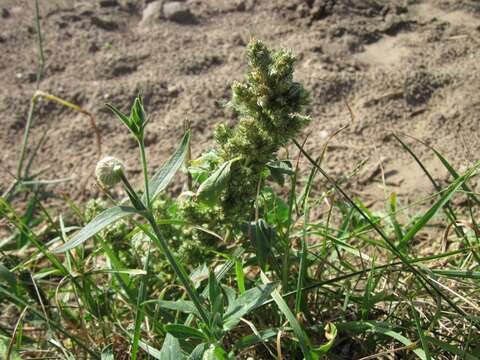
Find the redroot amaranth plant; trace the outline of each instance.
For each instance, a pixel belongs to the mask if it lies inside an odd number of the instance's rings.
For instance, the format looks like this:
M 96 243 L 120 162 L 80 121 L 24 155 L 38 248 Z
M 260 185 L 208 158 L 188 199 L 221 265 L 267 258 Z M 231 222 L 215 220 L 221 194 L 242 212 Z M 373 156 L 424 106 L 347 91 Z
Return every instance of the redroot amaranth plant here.
M 247 53 L 250 69 L 245 82 L 236 82 L 232 87 L 232 99 L 228 104 L 241 118 L 234 128 L 224 123 L 217 125 L 215 132 L 215 138 L 219 146 L 217 153 L 221 164 L 213 175 L 213 180 L 202 185 L 197 193 L 197 198 L 200 202 L 215 203 L 221 206 L 226 223 L 237 223 L 251 218 L 251 211 L 258 187 L 264 181 L 264 170 L 270 162 L 275 160 L 277 151 L 295 137 L 310 120 L 308 116 L 301 114 L 303 108 L 309 101 L 309 96 L 301 84 L 293 81 L 295 58 L 291 52 L 284 50 L 273 52 L 260 41 L 252 41 L 248 46 Z

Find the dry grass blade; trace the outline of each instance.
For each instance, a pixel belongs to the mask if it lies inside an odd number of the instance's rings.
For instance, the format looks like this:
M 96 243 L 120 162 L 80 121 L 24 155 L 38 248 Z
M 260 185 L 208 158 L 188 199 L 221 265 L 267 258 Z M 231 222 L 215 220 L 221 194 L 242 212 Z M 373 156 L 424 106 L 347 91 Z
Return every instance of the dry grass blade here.
M 34 101 L 39 97 L 45 98 L 45 99 L 56 102 L 64 106 L 72 109 L 81 113 L 85 115 L 89 118 L 90 125 L 95 134 L 96 138 L 97 153 L 97 157 L 100 158 L 102 153 L 101 136 L 100 132 L 97 126 L 94 118 L 91 112 L 90 112 L 78 105 L 72 103 L 56 96 L 40 90 L 37 90 L 34 95 L 32 101 Z

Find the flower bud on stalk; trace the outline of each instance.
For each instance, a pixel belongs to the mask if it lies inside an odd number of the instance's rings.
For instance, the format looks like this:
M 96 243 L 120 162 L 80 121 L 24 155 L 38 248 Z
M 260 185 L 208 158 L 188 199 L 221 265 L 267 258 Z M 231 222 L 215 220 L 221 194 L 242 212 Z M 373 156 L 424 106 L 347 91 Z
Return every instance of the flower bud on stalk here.
M 111 156 L 107 156 L 98 162 L 96 166 L 95 173 L 97 180 L 102 187 L 108 188 L 112 187 L 121 181 L 121 172 L 123 172 L 125 168 L 122 162 L 116 158 Z

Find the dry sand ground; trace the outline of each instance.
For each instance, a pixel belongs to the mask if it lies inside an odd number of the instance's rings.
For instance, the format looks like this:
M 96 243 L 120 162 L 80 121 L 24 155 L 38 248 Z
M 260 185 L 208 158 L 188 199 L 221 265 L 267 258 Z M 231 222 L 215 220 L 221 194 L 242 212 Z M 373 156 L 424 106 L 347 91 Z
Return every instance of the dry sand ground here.
M 186 117 L 192 122 L 194 133 L 193 149 L 195 155 L 212 144 L 212 127 L 219 121 L 233 121 L 233 115 L 219 104 L 229 98 L 231 82 L 241 79 L 246 68 L 244 53 L 245 45 L 251 38 L 262 39 L 274 48 L 285 47 L 292 49 L 299 57 L 296 77 L 311 92 L 313 100 L 309 110 L 314 120 L 307 130 L 307 147 L 315 156 L 319 155 L 327 137 L 351 120 L 346 101 L 355 115 L 354 124 L 332 140 L 324 167 L 336 178 L 354 168 L 359 161 L 369 159 L 350 189 L 360 194 L 366 202 L 382 204 L 385 192 L 396 191 L 401 197 L 416 200 L 434 190 L 418 166 L 390 135 L 393 131 L 410 134 L 437 148 L 460 170 L 477 160 L 480 148 L 480 92 L 479 70 L 480 2 L 472 0 L 375 1 L 371 0 L 195 0 L 186 2 L 194 18 L 194 23 L 181 24 L 163 19 L 141 20 L 146 1 L 82 1 L 40 0 L 40 8 L 47 70 L 40 89 L 74 102 L 93 112 L 103 139 L 103 152 L 123 158 L 140 184 L 137 148 L 126 131 L 102 105 L 108 101 L 126 110 L 136 93 L 143 94 L 151 119 L 147 140 L 150 163 L 156 167 L 172 152 L 182 135 L 182 124 Z M 2 0 L 0 23 L 0 139 L 1 155 L 0 188 L 5 189 L 15 171 L 30 98 L 34 92 L 37 57 L 33 1 Z M 33 170 L 47 169 L 41 179 L 76 176 L 76 180 L 57 188 L 79 198 L 97 192 L 91 176 L 97 155 L 94 135 L 85 116 L 44 100 L 38 107 L 32 131 L 31 144 L 36 144 L 48 128 L 48 139 L 41 149 Z M 444 185 L 449 177 L 429 150 L 414 142 L 414 150 Z M 387 189 L 383 189 L 381 167 L 384 171 Z

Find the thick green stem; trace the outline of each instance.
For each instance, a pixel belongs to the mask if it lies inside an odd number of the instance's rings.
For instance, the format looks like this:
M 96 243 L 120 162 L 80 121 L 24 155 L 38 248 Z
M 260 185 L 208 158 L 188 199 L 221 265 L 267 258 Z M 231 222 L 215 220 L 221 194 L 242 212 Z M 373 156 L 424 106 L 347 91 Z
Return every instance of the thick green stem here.
M 155 236 L 158 241 L 157 243 L 161 248 L 167 259 L 177 275 L 184 286 L 190 298 L 194 304 L 198 311 L 198 312 L 204 323 L 208 324 L 209 322 L 208 317 L 203 307 L 201 299 L 196 291 L 192 286 L 190 280 L 185 272 L 177 262 L 170 250 L 166 241 L 157 224 L 154 219 L 153 215 L 149 211 L 145 217 L 150 224 L 154 232 Z
M 139 145 L 141 158 L 144 177 L 144 188 L 146 199 L 146 203 L 145 205 L 147 209 L 150 209 L 150 197 L 149 192 L 148 175 L 148 171 L 146 157 L 145 151 L 144 140 L 142 136 L 138 141 Z
M 174 271 L 184 286 L 190 298 L 196 307 L 203 322 L 208 323 L 209 322 L 208 317 L 202 305 L 201 299 L 196 291 L 192 286 L 190 280 L 181 266 L 174 257 L 169 248 L 166 240 L 160 230 L 150 209 L 148 193 L 146 193 L 147 201 L 147 210 L 145 207 L 121 170 L 118 173 L 132 202 L 135 207 L 150 224 L 154 232 L 153 239 L 163 252 L 167 258 Z M 142 157 L 142 162 L 144 163 L 145 185 L 146 192 L 148 190 L 148 181 L 146 169 L 146 161 L 144 151 L 144 146 L 140 146 Z

